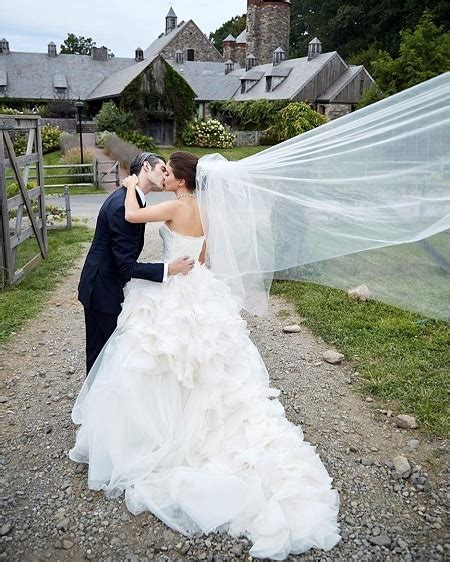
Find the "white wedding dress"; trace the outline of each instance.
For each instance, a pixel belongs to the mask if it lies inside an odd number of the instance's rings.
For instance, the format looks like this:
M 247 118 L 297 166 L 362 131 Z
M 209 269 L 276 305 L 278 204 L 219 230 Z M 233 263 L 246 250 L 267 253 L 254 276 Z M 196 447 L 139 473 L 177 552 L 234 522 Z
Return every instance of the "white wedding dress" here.
M 257 350 L 250 340 L 237 303 L 224 283 L 197 262 L 191 275 L 172 277 L 164 284 L 132 279 L 125 288 L 125 299 L 117 328 L 94 365 L 76 401 L 72 414 L 73 423 L 80 425 L 70 459 L 89 464 L 88 486 L 114 497 L 124 492 L 128 509 L 135 514 L 148 510 L 174 529 L 187 536 L 213 532 L 226 532 L 233 536 L 246 536 L 253 544 L 250 554 L 255 557 L 282 560 L 292 553 L 301 553 L 313 547 L 329 550 L 340 540 L 337 520 L 339 497 L 331 487 L 331 479 L 312 446 L 304 441 L 301 429 L 288 422 L 277 396 L 280 392 L 270 387 L 267 371 Z M 199 256 L 204 239 L 177 234 L 164 225 L 160 230 L 164 245 L 164 261 L 169 262 L 182 255 Z

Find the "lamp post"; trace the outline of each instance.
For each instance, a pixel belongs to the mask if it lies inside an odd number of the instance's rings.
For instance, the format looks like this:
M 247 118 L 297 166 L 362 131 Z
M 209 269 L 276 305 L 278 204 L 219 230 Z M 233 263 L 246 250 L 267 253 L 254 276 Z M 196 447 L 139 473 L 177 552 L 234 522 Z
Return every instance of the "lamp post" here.
M 77 108 L 78 116 L 78 122 L 80 141 L 80 148 L 81 164 L 84 164 L 83 155 L 83 151 L 82 130 L 82 110 L 84 106 L 84 101 L 83 103 L 80 99 L 80 97 L 76 103 L 75 101 L 75 107 Z

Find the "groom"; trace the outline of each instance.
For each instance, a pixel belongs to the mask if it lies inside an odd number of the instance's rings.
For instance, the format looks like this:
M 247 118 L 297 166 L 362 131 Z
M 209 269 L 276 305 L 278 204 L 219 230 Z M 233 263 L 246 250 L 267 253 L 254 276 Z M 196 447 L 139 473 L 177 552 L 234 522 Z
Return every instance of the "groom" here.
M 83 268 L 78 289 L 79 301 L 84 305 L 86 333 L 86 364 L 88 373 L 106 342 L 115 330 L 124 298 L 123 287 L 133 277 L 161 283 L 166 281 L 168 275 L 187 274 L 192 270 L 195 261 L 187 256 L 179 258 L 170 264 L 156 263 L 142 263 L 136 262 L 144 246 L 145 224 L 130 224 L 125 219 L 125 205 L 126 190 L 123 186 L 108 197 L 101 207 L 97 220 L 94 238 Z M 164 158 L 151 153 L 142 153 L 134 159 L 130 167 L 130 175 L 136 174 L 138 181 L 136 195 L 141 208 L 146 206 L 145 195 L 151 191 L 162 191 L 164 176 L 166 171 Z

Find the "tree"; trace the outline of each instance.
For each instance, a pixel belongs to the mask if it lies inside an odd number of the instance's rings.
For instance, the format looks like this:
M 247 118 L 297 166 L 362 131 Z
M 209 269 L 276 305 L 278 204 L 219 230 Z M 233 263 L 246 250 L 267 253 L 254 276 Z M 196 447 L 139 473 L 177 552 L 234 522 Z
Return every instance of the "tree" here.
M 60 50 L 61 54 L 71 54 L 88 55 L 91 53 L 91 49 L 97 45 L 90 37 L 86 38 L 82 36 L 77 36 L 73 33 L 69 33 L 63 44 L 61 45 Z
M 415 30 L 407 29 L 401 32 L 400 51 L 399 57 L 395 58 L 385 51 L 380 51 L 376 60 L 372 62 L 374 76 L 380 89 L 386 94 L 393 94 L 429 79 L 450 70 L 450 34 L 446 33 L 442 27 L 436 26 L 429 12 L 425 12 Z
M 214 32 L 210 33 L 209 39 L 215 47 L 215 48 L 221 52 L 223 51 L 223 40 L 230 34 L 236 37 L 245 30 L 246 26 L 246 16 L 245 14 L 241 16 L 236 16 L 232 18 L 225 23 Z
M 82 36 L 77 36 L 73 33 L 69 33 L 63 44 L 61 44 L 60 50 L 61 54 L 71 54 L 86 55 L 90 55 L 93 47 L 96 47 L 96 42 L 91 39 L 90 37 L 86 38 Z M 109 48 L 108 51 L 108 57 L 112 58 L 114 55 Z

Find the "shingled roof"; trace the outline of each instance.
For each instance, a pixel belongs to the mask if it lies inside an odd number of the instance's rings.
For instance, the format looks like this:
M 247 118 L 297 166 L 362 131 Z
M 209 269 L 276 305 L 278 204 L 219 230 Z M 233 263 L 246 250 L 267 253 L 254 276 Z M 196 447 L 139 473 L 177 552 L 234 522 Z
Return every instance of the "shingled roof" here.
M 240 86 L 240 78 L 233 73 L 225 74 L 225 64 L 223 63 L 192 61 L 186 61 L 182 64 L 178 64 L 171 60 L 166 61 L 185 79 L 195 93 L 197 101 L 208 101 L 225 100 L 230 99 Z M 239 64 L 235 63 L 235 68 L 239 68 Z
M 260 79 L 248 92 L 244 93 L 237 91 L 233 99 L 240 101 L 256 99 L 270 99 L 274 100 L 283 99 L 291 99 L 302 89 L 306 86 L 321 69 L 328 62 L 335 56 L 339 57 L 336 51 L 320 54 L 310 61 L 307 57 L 285 60 L 275 67 L 279 76 L 286 76 L 285 80 L 273 91 L 266 92 L 266 85 L 265 76 L 274 76 L 274 66 L 271 64 L 259 65 L 252 68 L 252 73 L 260 73 Z M 229 74 L 236 76 L 240 79 L 247 79 L 245 69 L 239 69 Z
M 94 60 L 91 56 L 81 55 L 61 54 L 55 57 L 50 57 L 45 53 L 33 53 L 11 52 L 7 55 L 0 56 L 0 73 L 6 73 L 8 85 L 5 93 L 0 93 L 0 99 L 5 97 L 23 99 L 55 99 L 55 87 L 63 87 L 67 84 L 67 91 L 64 96 L 70 99 L 87 99 L 91 91 L 106 78 L 127 68 L 137 66 L 134 59 L 114 57 L 104 61 Z

